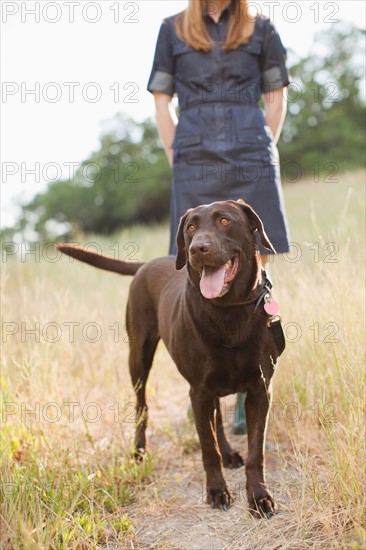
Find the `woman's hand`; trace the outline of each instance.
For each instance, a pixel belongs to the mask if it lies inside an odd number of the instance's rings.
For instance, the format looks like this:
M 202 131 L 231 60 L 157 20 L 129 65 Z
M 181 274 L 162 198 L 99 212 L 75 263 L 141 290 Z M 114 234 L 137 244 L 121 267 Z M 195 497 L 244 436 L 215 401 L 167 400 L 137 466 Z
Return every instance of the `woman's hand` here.
M 177 121 L 172 102 L 172 98 L 166 94 L 158 92 L 154 92 L 155 105 L 156 109 L 156 123 L 160 137 L 162 141 L 170 165 L 172 168 L 173 162 L 173 149 L 171 148 L 174 138 Z
M 287 93 L 285 88 L 280 88 L 268 93 L 263 94 L 264 105 L 266 122 L 272 131 L 274 144 L 276 144 L 280 136 L 286 114 L 287 106 Z

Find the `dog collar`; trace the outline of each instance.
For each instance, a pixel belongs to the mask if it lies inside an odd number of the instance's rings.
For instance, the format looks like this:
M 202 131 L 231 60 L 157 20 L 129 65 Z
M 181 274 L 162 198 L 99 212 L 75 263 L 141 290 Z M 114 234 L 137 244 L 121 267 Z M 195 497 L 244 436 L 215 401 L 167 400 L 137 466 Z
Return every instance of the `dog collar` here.
M 267 325 L 272 332 L 279 356 L 283 353 L 286 344 L 281 322 L 281 318 L 278 313 L 279 309 L 279 305 L 277 301 L 272 298 L 272 294 L 271 292 L 273 285 L 269 275 L 266 270 L 262 267 L 262 275 L 264 279 L 264 286 L 262 291 L 259 296 L 251 300 L 229 305 L 248 305 L 255 302 L 253 313 L 257 310 L 261 303 L 264 302 L 263 307 L 268 316 Z
M 272 298 L 271 290 L 273 285 L 271 280 L 267 272 L 263 267 L 263 273 L 265 280 L 264 290 L 261 294 L 253 311 L 255 311 L 263 299 L 264 301 L 264 309 L 269 316 L 267 323 L 267 326 L 272 330 L 275 342 L 279 355 L 281 355 L 285 348 L 286 344 L 281 322 L 281 318 L 278 313 L 279 309 L 279 305 L 277 301 Z
M 257 301 L 253 312 L 255 312 L 262 301 L 265 301 L 263 306 L 265 311 L 268 315 L 273 316 L 277 315 L 279 310 L 279 305 L 277 301 L 272 298 L 271 290 L 273 286 L 272 282 L 269 275 L 266 270 L 263 267 L 262 270 L 265 282 L 264 284 L 264 288 Z
M 264 277 L 264 284 L 263 289 L 259 295 L 249 300 L 240 302 L 225 304 L 219 304 L 219 307 L 225 307 L 240 306 L 247 305 L 255 303 L 253 313 L 257 310 L 261 302 L 264 300 L 265 303 L 264 308 L 267 314 L 274 315 L 278 313 L 278 303 L 272 299 L 271 290 L 273 285 L 268 273 L 263 267 L 262 269 L 262 280 Z M 272 313 L 266 309 L 270 309 L 265 307 L 265 306 L 268 303 L 274 304 L 276 307 L 276 312 Z M 274 312 L 275 307 L 273 307 Z

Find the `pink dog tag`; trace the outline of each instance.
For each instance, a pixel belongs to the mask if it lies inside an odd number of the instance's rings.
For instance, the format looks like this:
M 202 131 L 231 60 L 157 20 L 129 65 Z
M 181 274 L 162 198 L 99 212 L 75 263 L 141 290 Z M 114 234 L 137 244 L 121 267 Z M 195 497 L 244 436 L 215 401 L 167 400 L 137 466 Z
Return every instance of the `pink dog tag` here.
M 265 310 L 267 314 L 272 316 L 277 314 L 279 310 L 279 305 L 277 301 L 271 299 L 271 301 L 267 301 L 264 305 L 264 310 Z

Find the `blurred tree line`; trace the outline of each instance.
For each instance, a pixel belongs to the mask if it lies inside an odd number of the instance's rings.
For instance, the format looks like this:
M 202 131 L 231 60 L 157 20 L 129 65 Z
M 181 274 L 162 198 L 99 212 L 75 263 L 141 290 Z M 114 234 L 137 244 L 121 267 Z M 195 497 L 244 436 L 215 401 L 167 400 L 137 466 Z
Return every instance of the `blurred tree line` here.
M 77 231 L 110 234 L 119 229 L 133 224 L 157 222 L 168 217 L 169 209 L 171 173 L 153 121 L 149 120 L 138 123 L 120 113 L 116 115 L 100 139 L 100 148 L 83 161 L 71 179 L 49 184 L 47 189 L 22 206 L 22 214 L 15 227 L 2 230 L 3 237 L 10 237 L 17 233 L 24 236 L 30 228 L 42 239 L 59 237 L 64 239 L 70 237 Z M 316 36 L 309 54 L 304 58 L 289 58 L 291 84 L 288 91 L 288 111 L 279 147 L 283 183 L 293 183 L 306 175 L 314 176 L 314 181 L 334 181 L 337 173 L 362 166 L 364 162 L 365 138 L 364 60 L 363 56 L 365 32 L 347 23 L 338 23 Z

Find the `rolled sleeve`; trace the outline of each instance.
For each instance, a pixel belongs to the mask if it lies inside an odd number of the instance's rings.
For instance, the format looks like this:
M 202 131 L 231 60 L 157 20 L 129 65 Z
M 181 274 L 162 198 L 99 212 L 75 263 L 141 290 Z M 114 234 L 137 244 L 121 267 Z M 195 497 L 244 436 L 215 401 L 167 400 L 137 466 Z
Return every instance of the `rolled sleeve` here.
M 175 95 L 174 94 L 174 80 L 173 75 L 163 71 L 157 70 L 152 73 L 149 82 L 147 90 L 151 92 L 151 93 L 156 92 L 160 92 L 165 93 L 171 96 Z
M 266 26 L 265 37 L 263 46 L 262 61 L 262 92 L 267 93 L 279 88 L 288 86 L 290 82 L 286 65 L 287 52 L 282 43 L 280 37 L 273 24 L 268 21 Z
M 174 83 L 174 64 L 172 43 L 170 26 L 168 22 L 164 21 L 161 26 L 158 36 L 153 63 L 152 69 L 147 86 L 147 90 L 152 93 L 155 92 L 159 92 L 164 93 L 170 96 L 174 95 L 175 88 Z

